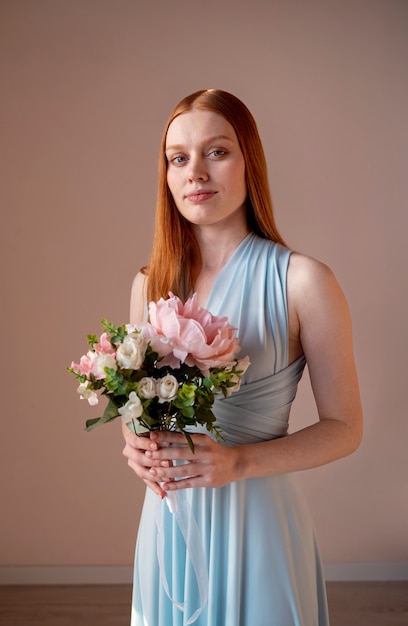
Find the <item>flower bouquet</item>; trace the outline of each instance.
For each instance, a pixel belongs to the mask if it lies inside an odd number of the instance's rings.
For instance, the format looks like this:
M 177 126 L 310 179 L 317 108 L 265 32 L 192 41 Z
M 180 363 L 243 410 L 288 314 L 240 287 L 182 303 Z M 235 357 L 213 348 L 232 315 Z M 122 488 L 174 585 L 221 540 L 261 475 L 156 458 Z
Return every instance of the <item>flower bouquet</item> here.
M 106 320 L 102 320 L 103 332 L 99 338 L 95 335 L 88 335 L 89 351 L 81 357 L 79 363 L 72 363 L 68 369 L 79 381 L 78 394 L 91 405 L 98 404 L 100 395 L 107 397 L 108 402 L 102 417 L 86 420 L 86 430 L 91 430 L 100 425 L 111 421 L 120 415 L 132 432 L 139 435 L 158 430 L 171 430 L 183 433 L 192 451 L 195 447 L 187 428 L 201 424 L 218 438 L 222 438 L 221 429 L 217 427 L 212 409 L 216 393 L 227 397 L 240 388 L 241 377 L 249 365 L 249 358 L 235 359 L 240 347 L 233 328 L 226 317 L 216 316 L 198 305 L 196 293 L 184 303 L 170 292 L 169 298 L 149 303 L 149 321 L 142 325 L 122 325 L 117 327 Z

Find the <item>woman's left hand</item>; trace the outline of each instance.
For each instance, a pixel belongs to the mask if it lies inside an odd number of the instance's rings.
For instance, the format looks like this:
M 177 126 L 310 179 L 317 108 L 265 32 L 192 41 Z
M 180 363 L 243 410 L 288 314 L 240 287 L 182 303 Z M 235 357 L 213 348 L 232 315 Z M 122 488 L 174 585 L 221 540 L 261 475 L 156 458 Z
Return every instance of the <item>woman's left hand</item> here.
M 238 448 L 222 445 L 205 434 L 192 434 L 191 437 L 194 444 L 194 452 L 191 451 L 183 434 L 167 431 L 151 432 L 150 438 L 158 444 L 159 448 L 155 450 L 146 450 L 145 455 L 154 463 L 149 471 L 153 480 L 161 483 L 163 491 L 172 491 L 185 488 L 202 487 L 220 487 L 238 479 Z

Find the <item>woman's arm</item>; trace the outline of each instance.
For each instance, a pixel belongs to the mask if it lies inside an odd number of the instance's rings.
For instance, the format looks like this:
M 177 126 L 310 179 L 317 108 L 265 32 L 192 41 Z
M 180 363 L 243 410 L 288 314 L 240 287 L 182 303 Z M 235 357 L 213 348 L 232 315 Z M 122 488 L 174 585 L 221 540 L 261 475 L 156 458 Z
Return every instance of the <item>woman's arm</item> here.
M 131 290 L 130 307 L 130 324 L 142 324 L 144 321 L 145 308 L 147 299 L 147 279 L 146 275 L 139 271 L 134 278 Z
M 123 450 L 123 454 L 128 460 L 128 464 L 141 479 L 158 495 L 164 497 L 165 493 L 149 473 L 149 469 L 152 467 L 153 461 L 146 456 L 145 452 L 152 449 L 149 437 L 140 437 L 131 432 L 124 422 L 122 422 L 122 431 L 125 441 L 125 446 Z M 146 288 L 146 275 L 139 271 L 132 284 L 130 306 L 130 324 L 142 324 L 144 320 L 147 297 Z M 158 449 L 157 443 L 153 443 L 153 449 Z
M 182 435 L 174 433 L 159 433 L 152 435 L 150 445 L 166 443 L 179 443 L 182 447 L 147 449 L 145 454 L 154 464 L 148 471 L 151 478 L 165 482 L 162 489 L 170 490 L 188 487 L 219 486 L 235 480 L 302 470 L 322 465 L 352 453 L 359 446 L 362 435 L 362 412 L 352 342 L 351 322 L 348 307 L 343 293 L 330 269 L 316 260 L 293 253 L 289 266 L 287 286 L 289 312 L 290 360 L 303 351 L 307 360 L 311 382 L 319 417 L 318 422 L 288 436 L 266 442 L 233 447 L 223 446 L 205 435 L 194 435 L 195 453 L 191 453 Z M 169 462 L 178 459 L 188 461 L 187 465 L 171 467 Z M 187 477 L 172 483 L 172 478 Z

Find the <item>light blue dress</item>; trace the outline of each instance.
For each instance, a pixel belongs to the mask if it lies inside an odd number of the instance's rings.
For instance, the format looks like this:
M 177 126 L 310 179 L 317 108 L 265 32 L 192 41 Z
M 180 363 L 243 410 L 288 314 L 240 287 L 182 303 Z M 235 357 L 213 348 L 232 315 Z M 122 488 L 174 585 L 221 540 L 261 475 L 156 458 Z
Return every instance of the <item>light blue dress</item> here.
M 183 513 L 172 514 L 165 503 L 148 489 L 140 522 L 135 559 L 132 617 L 131 626 L 185 626 L 191 623 L 195 626 L 325 626 L 329 624 L 323 575 L 310 516 L 298 484 L 296 473 L 242 480 L 220 488 L 184 490 L 177 492 Z M 206 306 L 213 314 L 226 315 L 238 330 L 242 356 L 249 355 L 251 363 L 240 390 L 227 399 L 216 400 L 214 411 L 225 438 L 225 445 L 238 445 L 269 440 L 287 435 L 290 408 L 305 365 L 304 356 L 288 366 L 288 327 L 286 279 L 290 250 L 250 233 L 241 243 L 217 277 Z

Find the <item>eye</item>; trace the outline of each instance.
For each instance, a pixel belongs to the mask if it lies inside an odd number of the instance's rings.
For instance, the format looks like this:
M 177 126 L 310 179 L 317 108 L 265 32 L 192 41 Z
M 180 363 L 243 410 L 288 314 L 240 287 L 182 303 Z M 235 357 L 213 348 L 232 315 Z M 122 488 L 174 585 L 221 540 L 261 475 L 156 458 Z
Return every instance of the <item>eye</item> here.
M 216 157 L 214 158 L 219 158 L 225 156 L 227 151 L 219 149 L 214 149 L 209 152 L 209 156 Z
M 168 158 L 169 163 L 170 163 L 177 166 L 182 165 L 188 160 L 186 156 L 182 155 L 175 155 Z

